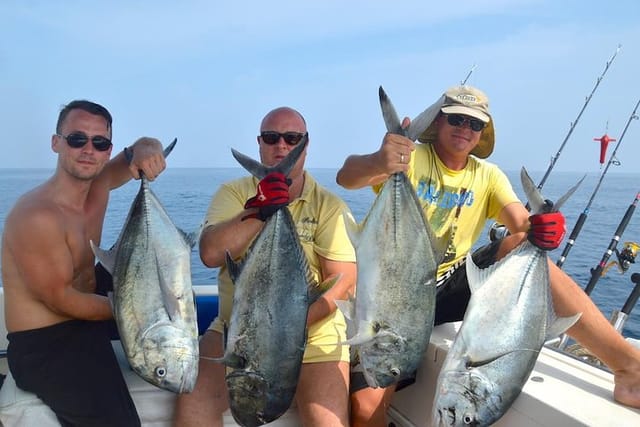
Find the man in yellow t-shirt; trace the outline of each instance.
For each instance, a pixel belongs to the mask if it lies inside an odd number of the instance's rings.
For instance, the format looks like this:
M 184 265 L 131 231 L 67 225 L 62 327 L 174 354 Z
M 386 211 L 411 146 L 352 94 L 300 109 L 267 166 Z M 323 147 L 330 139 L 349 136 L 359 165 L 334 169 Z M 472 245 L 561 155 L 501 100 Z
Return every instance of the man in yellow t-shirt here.
M 212 199 L 205 220 L 205 226 L 200 241 L 200 256 L 207 267 L 221 267 L 218 278 L 219 298 L 219 313 L 201 340 L 200 347 L 201 355 L 210 358 L 223 356 L 222 334 L 224 323 L 230 320 L 233 295 L 233 286 L 225 262 L 225 252 L 229 251 L 232 258 L 240 258 L 263 227 L 264 221 L 279 208 L 289 209 L 312 273 L 319 283 L 333 277 L 340 277 L 332 288 L 310 306 L 307 320 L 308 338 L 295 399 L 299 415 L 304 425 L 348 426 L 349 347 L 337 344 L 346 340 L 346 323 L 334 301 L 347 299 L 354 291 L 356 271 L 355 252 L 347 236 L 342 213 L 348 211 L 346 205 L 340 198 L 318 184 L 304 168 L 306 148 L 287 178 L 269 175 L 260 181 L 253 177 L 244 177 L 222 185 Z M 193 393 L 179 396 L 176 411 L 176 426 L 222 425 L 222 412 L 228 407 L 227 394 L 224 378 L 224 365 L 206 360 L 201 360 L 198 380 Z M 257 139 L 261 161 L 266 166 L 275 166 L 307 135 L 306 122 L 300 113 L 288 107 L 280 107 L 269 112 L 263 119 Z
M 505 225 L 510 235 L 481 248 L 473 254 L 474 263 L 483 269 L 500 259 L 526 239 L 543 250 L 551 250 L 558 247 L 565 233 L 565 218 L 558 212 L 531 215 L 515 194 L 505 174 L 495 165 L 485 160 L 494 150 L 494 122 L 489 112 L 488 99 L 483 92 L 470 86 L 455 86 L 446 91 L 425 113 L 431 118 L 430 126 L 417 138 L 423 144 L 417 144 L 403 136 L 387 132 L 379 149 L 372 154 L 348 156 L 336 179 L 341 186 L 353 189 L 368 186 L 378 187 L 393 173 L 401 171 L 406 173 L 414 186 L 427 218 L 436 235 L 448 243 L 443 263 L 439 266 L 435 324 L 463 319 L 470 296 L 464 261 L 483 229 L 487 220 L 496 220 Z M 558 316 L 567 317 L 582 312 L 581 318 L 568 330 L 569 334 L 608 366 L 615 373 L 614 399 L 627 405 L 640 407 L 640 351 L 627 342 L 611 325 L 580 287 L 553 262 L 549 262 L 550 280 L 555 311 Z M 385 426 L 385 409 L 395 388 L 391 386 L 386 389 L 358 388 L 357 377 L 352 375 L 352 427 L 366 426 L 371 427 Z

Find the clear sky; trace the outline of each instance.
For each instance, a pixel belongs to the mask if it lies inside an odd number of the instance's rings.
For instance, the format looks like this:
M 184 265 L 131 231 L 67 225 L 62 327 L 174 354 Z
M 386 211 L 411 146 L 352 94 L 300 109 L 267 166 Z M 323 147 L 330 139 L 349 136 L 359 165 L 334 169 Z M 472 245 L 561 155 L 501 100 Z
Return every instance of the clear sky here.
M 293 1 L 82 1 L 8 0 L 0 2 L 0 128 L 3 140 L 0 168 L 55 167 L 56 157 L 49 147 L 60 106 L 79 97 L 103 104 L 114 114 L 114 152 L 141 136 L 154 136 L 167 143 L 176 136 L 179 142 L 168 162 L 169 167 L 237 167 L 229 148 L 257 157 L 256 135 L 262 115 L 274 107 L 288 105 L 300 110 L 307 119 L 310 136 L 308 166 L 338 168 L 348 154 L 371 152 L 378 148 L 384 131 L 377 95 L 380 84 L 385 88 L 401 116 L 414 117 L 439 97 L 447 87 L 458 84 L 473 70 L 468 82 L 488 93 L 497 133 L 496 149 L 490 159 L 509 172 L 524 166 L 531 171 L 545 171 L 617 48 L 621 48 L 585 110 L 553 170 L 599 173 L 599 143 L 592 141 L 606 132 L 619 139 L 640 96 L 640 0 L 459 0 L 454 2 L 353 0 Z M 640 122 L 632 120 L 616 154 L 622 164 L 609 172 L 640 172 Z

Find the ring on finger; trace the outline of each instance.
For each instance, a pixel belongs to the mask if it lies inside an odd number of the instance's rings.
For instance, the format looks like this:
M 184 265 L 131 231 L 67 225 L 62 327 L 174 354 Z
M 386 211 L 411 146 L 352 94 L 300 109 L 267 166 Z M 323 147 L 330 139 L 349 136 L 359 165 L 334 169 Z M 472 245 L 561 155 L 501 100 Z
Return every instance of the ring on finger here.
M 400 154 L 400 163 L 404 163 L 404 154 Z

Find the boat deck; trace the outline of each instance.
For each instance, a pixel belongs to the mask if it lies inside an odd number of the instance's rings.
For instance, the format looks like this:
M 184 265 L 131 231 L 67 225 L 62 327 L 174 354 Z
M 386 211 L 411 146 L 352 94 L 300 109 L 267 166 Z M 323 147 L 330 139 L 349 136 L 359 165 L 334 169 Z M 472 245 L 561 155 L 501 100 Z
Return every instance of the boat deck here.
M 548 348 L 543 348 L 534 369 L 521 394 L 507 413 L 494 425 L 523 427 L 594 426 L 629 427 L 640 426 L 640 411 L 613 402 L 613 377 L 611 373 L 585 363 L 573 357 Z M 438 373 L 460 323 L 440 325 L 434 328 L 429 346 L 414 384 L 396 393 L 389 411 L 390 425 L 397 427 L 428 426 L 431 418 L 431 407 Z M 130 369 L 119 341 L 112 342 L 132 396 L 145 427 L 170 427 L 176 394 L 158 388 L 144 381 Z M 19 390 L 9 375 L 0 391 L 0 419 L 3 427 L 23 426 L 58 427 L 58 423 L 52 412 L 35 395 Z M 268 426 L 281 427 L 292 427 L 299 426 L 296 409 L 292 408 L 283 416 Z M 0 349 L 6 349 L 6 331 L 0 327 Z M 224 418 L 225 426 L 237 426 L 228 410 Z M 8 373 L 6 359 L 0 359 L 0 373 Z M 199 290 L 198 295 L 215 293 L 215 286 Z M 0 318 L 3 318 L 2 291 L 0 287 Z

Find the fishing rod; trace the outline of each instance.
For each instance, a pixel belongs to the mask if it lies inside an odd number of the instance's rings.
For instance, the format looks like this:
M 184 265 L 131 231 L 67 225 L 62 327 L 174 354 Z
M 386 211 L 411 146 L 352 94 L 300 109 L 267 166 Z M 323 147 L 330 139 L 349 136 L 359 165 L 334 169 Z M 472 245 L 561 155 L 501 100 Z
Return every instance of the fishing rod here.
M 475 63 L 471 68 L 466 76 L 462 82 L 461 80 L 461 85 L 464 86 L 471 75 L 477 66 Z
M 539 184 L 537 185 L 538 190 L 541 190 L 552 170 L 569 138 L 590 101 L 596 90 L 600 84 L 613 61 L 622 47 L 619 43 L 613 55 L 607 62 L 604 70 L 598 78 L 594 87 L 590 95 L 586 98 L 585 102 L 575 120 L 571 124 L 570 128 L 555 156 L 552 157 L 548 168 Z M 529 209 L 529 203 L 525 206 Z
M 637 302 L 640 297 L 640 273 L 633 273 L 631 276 L 631 280 L 635 285 L 624 304 L 621 310 L 614 310 L 610 322 L 616 331 L 622 334 L 623 329 L 626 322 Z M 578 343 L 573 344 L 565 349 L 563 348 L 568 340 L 568 336 L 565 334 L 562 338 L 562 340 L 558 346 L 559 349 L 571 354 L 586 362 L 596 366 L 602 366 L 602 361 L 593 355 L 593 354 Z
M 580 215 L 570 235 L 566 245 L 560 257 L 556 263 L 557 267 L 562 267 L 570 250 L 571 250 L 586 220 L 592 203 L 596 195 L 611 164 L 619 165 L 621 163 L 614 157 L 625 135 L 632 120 L 638 118 L 636 112 L 640 103 L 639 99 L 621 135 L 607 164 L 601 174 L 598 182 L 584 210 Z
M 631 276 L 631 280 L 635 285 L 632 291 L 628 297 L 624 305 L 620 311 L 614 311 L 612 316 L 611 323 L 617 331 L 621 333 L 625 323 L 632 310 L 635 306 L 640 296 L 640 273 L 633 273 Z
M 634 263 L 640 246 L 633 242 L 625 242 L 623 250 L 619 252 L 616 247 L 634 212 L 640 198 L 640 192 L 638 192 L 634 200 L 627 209 L 621 221 L 618 226 L 612 239 L 600 262 L 595 268 L 591 269 L 591 278 L 584 291 L 588 296 L 592 291 L 600 277 L 604 275 L 607 269 L 607 262 L 614 251 L 618 259 L 618 264 L 622 273 L 626 272 L 632 262 Z M 562 350 L 566 347 L 569 338 L 566 333 L 560 337 L 560 341 L 557 344 L 557 348 Z M 617 314 L 614 312 L 611 323 L 615 325 L 617 321 Z
M 633 214 L 640 199 L 640 193 L 639 191 L 631 204 L 630 204 L 617 228 L 613 237 L 597 266 L 591 270 L 591 278 L 584 290 L 586 294 L 590 295 L 598 280 L 603 275 L 609 259 L 611 255 L 615 252 L 618 258 L 619 265 L 623 272 L 629 267 L 629 264 L 635 261 L 633 246 L 628 242 L 622 252 L 618 252 L 616 247 Z

